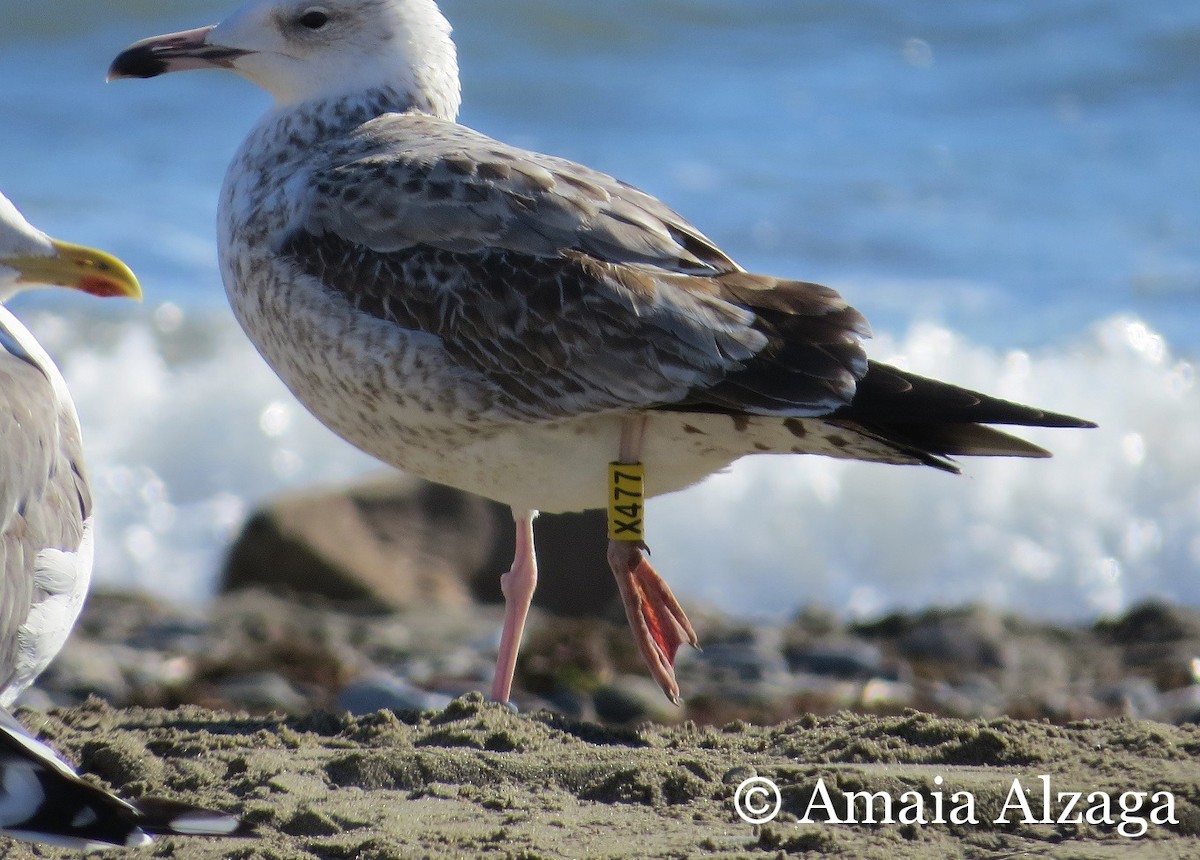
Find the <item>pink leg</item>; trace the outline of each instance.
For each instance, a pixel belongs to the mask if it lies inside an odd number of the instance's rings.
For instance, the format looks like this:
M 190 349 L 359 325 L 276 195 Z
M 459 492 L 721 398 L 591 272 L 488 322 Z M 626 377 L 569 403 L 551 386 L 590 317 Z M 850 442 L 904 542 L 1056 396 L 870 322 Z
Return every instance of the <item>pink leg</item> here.
M 678 705 L 681 695 L 672 666 L 678 649 L 684 641 L 698 648 L 697 637 L 684 612 L 667 585 L 642 555 L 644 544 L 626 541 L 610 541 L 607 556 L 618 585 L 628 620 L 639 650 L 653 678 L 671 701 Z M 635 463 L 640 461 L 646 427 L 646 416 L 640 415 L 626 418 L 623 422 L 620 444 L 620 463 Z
M 512 568 L 501 576 L 501 585 L 505 600 L 506 611 L 491 696 L 494 701 L 505 702 L 509 700 L 516 663 L 524 628 L 537 581 L 537 571 L 533 532 L 533 521 L 536 515 L 535 511 L 518 512 L 514 509 L 513 514 L 516 526 L 516 548 Z

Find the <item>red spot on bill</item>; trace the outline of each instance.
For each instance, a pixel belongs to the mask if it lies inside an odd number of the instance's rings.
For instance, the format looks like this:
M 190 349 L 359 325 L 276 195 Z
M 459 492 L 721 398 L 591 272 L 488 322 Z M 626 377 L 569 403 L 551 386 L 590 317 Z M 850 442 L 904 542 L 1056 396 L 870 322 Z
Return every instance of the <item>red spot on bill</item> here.
M 91 295 L 103 298 L 120 297 L 128 294 L 128 290 L 117 281 L 106 276 L 94 274 L 86 274 L 79 280 L 79 289 Z

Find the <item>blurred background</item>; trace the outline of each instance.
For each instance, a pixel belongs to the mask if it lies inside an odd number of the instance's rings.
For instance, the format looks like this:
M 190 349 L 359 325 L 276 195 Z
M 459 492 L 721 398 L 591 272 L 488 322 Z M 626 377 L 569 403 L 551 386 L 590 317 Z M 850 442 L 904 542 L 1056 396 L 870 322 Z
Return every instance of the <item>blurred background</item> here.
M 966 461 L 964 475 L 799 458 L 745 461 L 696 489 L 653 503 L 649 519 L 655 562 L 682 598 L 742 614 L 784 616 L 814 601 L 848 618 L 932 604 L 980 602 L 1045 618 L 1080 619 L 1115 613 L 1150 595 L 1200 606 L 1200 394 L 1195 377 L 1200 319 L 1200 6 L 1171 0 L 1061 0 L 1055 3 L 843 0 L 515 0 L 499 3 L 442 0 L 459 44 L 466 124 L 513 143 L 573 158 L 620 177 L 668 201 L 747 268 L 833 285 L 873 322 L 873 358 L 1099 422 L 1100 430 L 1029 433 L 1057 454 L 1053 461 Z M 285 489 L 352 478 L 381 469 L 310 419 L 261 361 L 231 319 L 215 265 L 214 208 L 225 165 L 269 98 L 230 74 L 196 73 L 105 85 L 104 71 L 119 49 L 144 36 L 216 22 L 233 4 L 208 0 L 94 0 L 45 4 L 0 0 L 0 187 L 42 230 L 117 253 L 138 272 L 147 295 L 142 307 L 47 293 L 23 296 L 12 304 L 63 368 L 83 419 L 98 512 L 97 585 L 141 589 L 179 601 L 210 597 L 228 542 L 257 503 Z

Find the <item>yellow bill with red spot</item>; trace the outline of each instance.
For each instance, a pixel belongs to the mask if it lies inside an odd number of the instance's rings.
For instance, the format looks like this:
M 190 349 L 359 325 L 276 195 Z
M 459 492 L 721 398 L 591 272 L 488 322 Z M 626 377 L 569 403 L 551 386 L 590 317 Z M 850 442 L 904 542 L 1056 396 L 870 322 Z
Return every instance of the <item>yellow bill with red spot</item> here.
M 126 264 L 116 257 L 99 250 L 58 240 L 51 240 L 54 254 L 0 257 L 0 264 L 18 272 L 17 282 L 30 285 L 39 284 L 68 287 L 101 297 L 123 297 L 141 300 L 143 294 L 137 278 Z

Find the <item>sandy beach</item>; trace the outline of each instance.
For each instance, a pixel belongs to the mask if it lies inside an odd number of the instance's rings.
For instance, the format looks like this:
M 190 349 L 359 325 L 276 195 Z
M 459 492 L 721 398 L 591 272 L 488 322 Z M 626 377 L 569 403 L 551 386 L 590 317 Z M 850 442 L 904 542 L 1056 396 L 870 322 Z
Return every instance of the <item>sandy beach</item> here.
M 854 858 L 929 857 L 1179 858 L 1200 856 L 1200 736 L 1188 656 L 1197 653 L 1199 614 L 1182 607 L 1150 604 L 1093 625 L 1050 626 L 976 609 L 931 611 L 851 625 L 808 610 L 781 629 L 707 616 L 701 628 L 705 650 L 686 661 L 681 676 L 688 698 L 680 709 L 669 706 L 643 676 L 634 655 L 620 655 L 628 633 L 618 623 L 535 614 L 520 679 L 519 711 L 483 701 L 489 673 L 498 608 L 482 605 L 389 612 L 251 591 L 230 593 L 200 613 L 117 592 L 94 595 L 72 640 L 19 714 L 25 724 L 96 781 L 128 799 L 162 796 L 241 813 L 258 829 L 253 840 L 164 839 L 145 853 L 182 858 L 488 858 L 840 856 Z M 5 857 L 67 856 L 56 849 L 13 844 Z M 865 792 L 849 806 L 843 792 Z
M 580 160 L 658 196 L 751 271 L 827 283 L 870 319 L 872 360 L 1098 423 L 1094 432 L 1029 431 L 1051 462 L 971 461 L 960 480 L 936 471 L 759 457 L 652 507 L 654 560 L 686 606 L 703 647 L 678 654 L 681 706 L 664 699 L 633 644 L 607 561 L 604 523 L 538 521 L 541 582 L 516 672 L 512 707 L 486 702 L 501 637 L 500 574 L 515 556 L 511 510 L 410 478 L 374 478 L 379 463 L 338 440 L 292 396 L 230 314 L 212 231 L 221 176 L 266 103 L 254 86 L 204 75 L 105 86 L 105 71 L 121 47 L 151 34 L 221 19 L 237 2 L 74 4 L 70 15 L 0 0 L 3 186 L 40 227 L 118 253 L 146 285 L 146 305 L 109 311 L 38 293 L 12 305 L 59 365 L 77 403 L 97 516 L 93 591 L 65 649 L 19 702 L 18 719 L 94 783 L 129 800 L 163 797 L 241 814 L 257 833 L 240 839 L 164 837 L 141 857 L 252 860 L 448 858 L 878 858 L 1200 860 L 1200 445 L 1197 389 L 1200 175 L 1195 169 L 1200 8 L 1178 4 L 821 4 L 528 2 L 442 1 L 461 52 L 466 124 L 500 140 Z M 713 366 L 740 383 L 748 355 L 778 361 L 773 347 L 720 345 L 727 323 L 697 329 L 721 348 L 669 397 L 639 383 L 646 353 L 672 273 L 600 345 L 600 406 L 632 381 L 654 408 L 718 385 Z M 587 172 L 573 177 L 584 219 L 568 230 L 520 193 L 502 241 L 471 226 L 493 201 L 493 186 L 433 182 L 428 198 L 462 201 L 463 247 L 573 260 L 605 204 Z M 511 328 L 535 385 L 499 384 L 526 418 L 541 413 L 545 358 L 589 337 L 489 313 L 462 329 L 472 360 L 507 354 Z M 248 210 L 296 213 L 327 143 L 280 132 L 278 152 L 246 166 Z M 665 271 L 703 273 L 702 240 L 669 217 L 649 234 L 618 218 L 639 241 L 604 263 L 642 281 L 662 233 Z M 323 376 L 312 368 L 353 350 L 317 348 L 306 324 L 283 328 L 305 379 L 364 380 L 347 361 Z M 311 275 L 348 295 L 357 315 L 368 295 L 323 258 L 324 239 L 357 219 L 313 221 Z M 387 206 L 345 245 L 370 251 L 377 280 L 394 251 Z M 563 437 L 518 464 L 557 462 L 576 472 L 579 441 Z M 0 839 L 0 860 L 74 857 L 75 852 Z M 453 318 L 441 266 L 431 266 L 430 317 Z M 446 160 L 478 177 L 497 172 L 491 145 L 478 142 L 479 158 Z M 433 224 L 437 258 L 455 232 L 417 217 L 416 246 Z M 356 43 L 350 84 L 368 78 L 369 55 Z M 580 370 L 564 363 L 563 404 L 574 401 Z M 16 807 L 34 795 L 16 776 L 5 784 Z M 362 422 L 384 449 L 411 442 Z M 255 270 L 244 248 L 232 248 L 233 269 Z M 904 445 L 912 419 L 888 408 Z M 267 233 L 230 225 L 232 244 Z M 451 483 L 477 489 L 474 463 Z M 262 243 L 268 262 L 294 247 Z M 841 424 L 826 453 L 845 454 Z M 393 315 L 386 297 L 370 325 Z M 537 419 L 554 427 L 570 407 Z
M 1200 832 L 1199 729 L 1123 719 L 1057 725 L 1008 719 L 966 721 L 921 715 L 811 717 L 760 728 L 741 723 L 701 728 L 691 724 L 610 728 L 545 712 L 520 714 L 471 694 L 436 712 L 382 712 L 357 718 L 324 714 L 293 717 L 215 713 L 201 709 L 113 709 L 98 700 L 47 715 L 25 712 L 26 722 L 97 778 L 129 798 L 159 794 L 243 812 L 259 831 L 253 840 L 164 839 L 147 853 L 178 858 L 382 858 L 741 857 L 829 855 L 858 858 L 931 857 L 1181 858 L 1198 856 L 1195 838 Z M 754 776 L 778 785 L 782 807 L 774 821 L 755 826 L 737 816 L 735 789 Z M 880 792 L 869 814 L 862 798 L 848 814 L 842 792 Z M 5 857 L 60 856 L 56 850 L 14 844 Z M 1051 823 L 1044 823 L 1043 794 L 1053 791 Z

